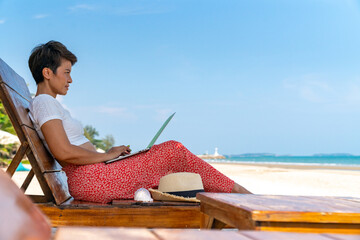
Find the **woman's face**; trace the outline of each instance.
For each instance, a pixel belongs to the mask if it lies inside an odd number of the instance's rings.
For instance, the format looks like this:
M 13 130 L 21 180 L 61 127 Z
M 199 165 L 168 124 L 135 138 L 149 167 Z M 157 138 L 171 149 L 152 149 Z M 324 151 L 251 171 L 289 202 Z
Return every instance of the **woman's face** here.
M 66 95 L 69 88 L 70 83 L 72 83 L 72 79 L 70 75 L 72 66 L 70 61 L 66 60 L 67 59 L 62 59 L 61 64 L 57 69 L 55 74 L 51 74 L 51 77 L 49 82 L 50 86 L 50 90 L 55 94 L 55 96 L 58 94 L 62 95 Z

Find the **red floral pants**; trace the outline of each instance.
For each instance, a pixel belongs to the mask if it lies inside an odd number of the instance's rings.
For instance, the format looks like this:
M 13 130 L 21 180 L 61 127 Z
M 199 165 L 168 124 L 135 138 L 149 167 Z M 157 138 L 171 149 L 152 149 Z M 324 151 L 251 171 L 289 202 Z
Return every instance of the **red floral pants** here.
M 154 146 L 149 151 L 109 164 L 100 163 L 89 165 L 69 165 L 63 168 L 68 178 L 68 185 L 70 193 L 76 200 L 80 200 L 105 203 L 110 202 L 115 199 L 132 199 L 136 190 L 140 188 L 157 188 L 160 178 L 168 174 L 176 172 L 191 172 L 200 174 L 202 179 L 205 191 L 210 192 L 231 192 L 234 185 L 234 181 L 230 179 L 207 163 L 193 154 L 180 143 L 175 141 L 168 141 Z

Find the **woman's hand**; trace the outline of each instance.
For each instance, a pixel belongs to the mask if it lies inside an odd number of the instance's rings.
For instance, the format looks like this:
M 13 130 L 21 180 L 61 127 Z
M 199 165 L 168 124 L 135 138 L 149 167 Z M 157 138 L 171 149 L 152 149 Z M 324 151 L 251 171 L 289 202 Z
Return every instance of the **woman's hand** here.
M 119 156 L 123 156 L 129 154 L 130 154 L 131 150 L 129 145 L 127 146 L 122 145 L 122 146 L 113 147 L 110 149 L 109 149 L 107 153 L 113 157 L 111 158 L 115 158 Z

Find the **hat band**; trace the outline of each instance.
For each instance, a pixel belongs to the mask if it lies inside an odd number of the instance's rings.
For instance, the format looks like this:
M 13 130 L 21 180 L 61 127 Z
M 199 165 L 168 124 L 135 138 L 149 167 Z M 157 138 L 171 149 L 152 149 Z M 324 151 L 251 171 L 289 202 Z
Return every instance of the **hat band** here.
M 195 195 L 200 192 L 204 192 L 204 190 L 203 189 L 198 189 L 200 190 L 183 191 L 173 192 L 166 192 L 166 193 L 178 196 L 186 197 L 190 198 L 188 197 L 192 198 L 197 196 Z

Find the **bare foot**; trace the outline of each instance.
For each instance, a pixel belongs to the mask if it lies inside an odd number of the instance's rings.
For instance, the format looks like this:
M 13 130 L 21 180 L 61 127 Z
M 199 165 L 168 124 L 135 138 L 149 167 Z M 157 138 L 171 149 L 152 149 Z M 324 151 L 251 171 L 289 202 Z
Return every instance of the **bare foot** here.
M 240 185 L 236 183 L 235 183 L 233 188 L 231 192 L 232 193 L 238 193 L 249 194 L 253 194 L 245 188 Z

